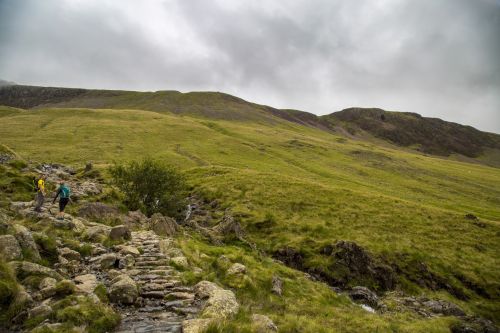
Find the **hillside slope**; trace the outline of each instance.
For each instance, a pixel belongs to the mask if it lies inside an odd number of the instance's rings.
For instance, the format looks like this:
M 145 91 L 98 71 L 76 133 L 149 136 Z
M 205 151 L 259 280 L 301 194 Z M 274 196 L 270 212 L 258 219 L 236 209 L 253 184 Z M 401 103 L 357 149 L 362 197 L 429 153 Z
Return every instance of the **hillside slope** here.
M 136 110 L 114 110 L 43 108 L 29 111 L 11 108 L 1 108 L 0 141 L 27 159 L 78 165 L 91 161 L 96 165 L 105 166 L 113 162 L 134 160 L 150 155 L 181 167 L 197 192 L 207 199 L 216 199 L 231 209 L 246 231 L 250 240 L 269 256 L 274 256 L 292 267 L 305 271 L 333 286 L 350 288 L 358 284 L 368 286 L 381 294 L 394 289 L 410 295 L 444 298 L 458 304 L 467 312 L 498 320 L 497 314 L 500 309 L 500 271 L 498 266 L 500 225 L 500 169 L 439 159 L 345 138 L 317 128 L 307 127 L 277 118 L 272 122 L 218 120 Z M 351 242 L 365 250 L 373 268 L 390 267 L 391 281 L 381 281 L 378 276 L 355 271 L 339 265 L 337 248 Z M 316 309 L 295 322 L 299 330 L 315 323 L 355 331 L 356 323 L 339 322 L 337 318 L 319 310 L 320 304 L 312 305 L 301 298 L 302 305 Z M 422 328 L 429 322 L 405 317 L 396 331 L 429 331 Z M 376 317 L 379 331 L 388 331 L 396 317 L 381 314 Z M 435 332 L 446 332 L 449 322 L 435 323 Z
M 438 119 L 422 117 L 418 114 L 386 111 L 379 109 L 350 108 L 324 116 L 317 116 L 307 112 L 295 110 L 283 110 L 248 102 L 240 98 L 219 92 L 197 92 L 183 93 L 176 91 L 141 92 L 110 90 L 97 90 L 10 85 L 0 88 L 0 105 L 26 109 L 54 107 L 60 108 L 131 109 L 171 113 L 220 120 L 243 121 L 252 121 L 264 124 L 276 124 L 279 118 L 289 122 L 320 129 L 328 132 L 369 141 L 373 138 L 384 140 L 393 145 L 415 149 L 421 152 L 446 157 L 452 155 L 458 155 L 468 157 L 467 161 L 478 162 L 493 166 L 500 166 L 500 135 L 482 132 L 471 127 L 448 122 Z

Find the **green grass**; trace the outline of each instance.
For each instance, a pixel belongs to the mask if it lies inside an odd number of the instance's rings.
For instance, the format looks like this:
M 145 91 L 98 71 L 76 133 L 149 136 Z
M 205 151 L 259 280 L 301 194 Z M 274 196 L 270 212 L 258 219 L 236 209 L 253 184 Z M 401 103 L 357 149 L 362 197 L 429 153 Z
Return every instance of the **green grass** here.
M 219 199 L 224 206 L 230 207 L 248 232 L 248 237 L 268 254 L 288 244 L 303 252 L 309 267 L 322 266 L 329 261 L 318 252 L 323 246 L 341 240 L 354 241 L 376 255 L 409 267 L 415 262 L 424 262 L 431 271 L 464 290 L 469 299 L 464 302 L 443 293 L 468 310 L 498 321 L 496 315 L 500 310 L 500 266 L 497 261 L 500 256 L 500 169 L 421 155 L 364 141 L 354 141 L 314 129 L 288 123 L 277 118 L 271 122 L 210 120 L 193 117 L 134 110 L 44 109 L 0 113 L 0 141 L 25 159 L 43 162 L 58 162 L 80 167 L 89 161 L 99 168 L 111 165 L 112 161 L 123 162 L 151 156 L 175 165 L 184 171 L 190 184 L 207 198 Z M 405 314 L 394 317 L 370 315 L 341 302 L 333 312 L 319 313 L 318 308 L 329 307 L 331 300 L 321 299 L 324 289 L 311 299 L 296 286 L 297 292 L 291 306 L 295 314 L 281 313 L 280 324 L 291 331 L 321 329 L 323 320 L 334 320 L 331 326 L 347 332 L 362 327 L 369 331 L 375 326 L 358 326 L 366 322 L 381 326 L 379 331 L 443 331 L 451 319 L 416 320 Z M 485 290 L 491 297 L 486 298 L 469 289 L 458 277 L 462 277 Z M 408 292 L 434 294 L 407 281 L 401 281 L 401 287 Z M 479 217 L 484 227 L 463 217 L 468 212 Z M 255 304 L 267 304 L 267 299 L 258 299 Z M 325 288 L 312 283 L 310 288 Z M 269 314 L 280 312 L 269 308 Z M 197 277 L 185 276 L 192 281 Z

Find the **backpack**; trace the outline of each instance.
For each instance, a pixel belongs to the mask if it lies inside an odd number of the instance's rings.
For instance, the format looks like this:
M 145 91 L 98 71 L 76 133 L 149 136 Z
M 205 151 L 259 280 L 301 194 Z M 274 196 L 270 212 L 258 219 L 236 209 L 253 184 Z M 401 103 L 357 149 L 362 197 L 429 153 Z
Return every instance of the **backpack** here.
M 39 179 L 35 177 L 33 177 L 33 184 L 32 184 L 34 192 L 38 192 L 38 183 Z
M 70 196 L 70 189 L 66 186 L 61 186 L 60 191 L 61 191 L 60 193 L 60 197 L 63 198 L 69 198 Z

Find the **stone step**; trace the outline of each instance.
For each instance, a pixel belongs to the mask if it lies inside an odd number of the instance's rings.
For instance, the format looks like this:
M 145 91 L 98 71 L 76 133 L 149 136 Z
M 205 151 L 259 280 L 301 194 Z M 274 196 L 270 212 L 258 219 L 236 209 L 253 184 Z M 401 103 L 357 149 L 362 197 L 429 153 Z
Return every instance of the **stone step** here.
M 171 262 L 168 260 L 162 259 L 161 260 L 151 261 L 137 262 L 136 261 L 135 266 L 139 267 L 142 266 L 154 266 L 167 265 Z
M 164 291 L 157 290 L 155 291 L 141 291 L 140 296 L 144 298 L 152 298 L 163 299 L 165 296 L 166 292 Z

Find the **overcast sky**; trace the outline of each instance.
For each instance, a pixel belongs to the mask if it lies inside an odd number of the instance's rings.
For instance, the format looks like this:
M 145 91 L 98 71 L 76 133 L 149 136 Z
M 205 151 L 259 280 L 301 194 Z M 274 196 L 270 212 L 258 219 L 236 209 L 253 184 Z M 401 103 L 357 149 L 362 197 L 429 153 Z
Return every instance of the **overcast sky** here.
M 471 125 L 481 129 L 500 133 L 500 0 L 254 0 L 248 1 L 226 0 L 0 0 L 0 78 L 22 84 L 138 90 L 223 91 L 255 102 L 282 108 L 295 108 L 319 114 L 326 114 L 352 106 L 379 107 L 390 110 L 409 111 Z

